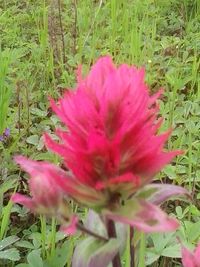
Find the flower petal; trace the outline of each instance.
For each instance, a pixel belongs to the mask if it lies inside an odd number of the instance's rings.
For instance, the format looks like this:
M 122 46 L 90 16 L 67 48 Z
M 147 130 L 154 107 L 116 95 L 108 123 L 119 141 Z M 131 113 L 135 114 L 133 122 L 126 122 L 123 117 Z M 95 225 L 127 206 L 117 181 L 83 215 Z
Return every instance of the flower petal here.
M 23 205 L 29 209 L 34 210 L 35 206 L 35 204 L 33 200 L 31 198 L 18 193 L 14 193 L 16 194 L 12 195 L 11 200 L 15 203 L 17 203 Z
M 96 205 L 101 205 L 106 202 L 104 195 L 100 192 L 98 192 L 92 188 L 88 187 L 76 180 L 71 176 L 66 174 L 62 169 L 54 165 L 47 162 L 40 162 L 32 160 L 26 158 L 21 156 L 16 156 L 15 160 L 24 170 L 28 172 L 33 179 L 30 179 L 29 186 L 30 184 L 30 190 L 33 196 L 37 202 L 41 202 L 46 205 L 48 204 L 50 206 L 52 202 L 55 203 L 58 199 L 62 198 L 62 195 L 69 196 L 81 203 L 92 207 Z M 38 200 L 41 199 L 41 201 Z
M 195 259 L 193 253 L 190 252 L 187 248 L 183 247 L 182 250 L 182 259 L 183 267 L 197 267 L 199 266 L 195 264 Z
M 62 225 L 60 228 L 61 231 L 68 235 L 72 235 L 76 233 L 77 229 L 78 218 L 77 216 L 73 215 L 70 220 L 68 225 Z
M 188 198 L 190 197 L 189 193 L 186 189 L 182 187 L 169 184 L 157 184 L 153 183 L 145 186 L 137 193 L 137 197 L 139 198 L 143 198 L 156 205 L 159 205 L 165 201 L 172 197 L 178 197 L 187 196 Z
M 199 243 L 196 248 L 194 254 L 196 259 L 198 259 L 198 263 L 200 264 L 200 243 Z
M 176 230 L 179 226 L 179 224 L 177 220 L 173 218 L 168 217 L 160 208 L 152 204 L 140 199 L 132 199 L 128 201 L 127 201 L 124 206 L 120 207 L 119 207 L 117 211 L 112 211 L 106 210 L 105 209 L 104 214 L 108 219 L 113 219 L 111 220 L 117 221 L 128 224 L 137 228 L 145 232 L 163 232 L 172 231 Z
M 140 177 L 136 176 L 131 173 L 124 173 L 126 174 L 109 179 L 105 181 L 101 181 L 97 182 L 96 186 L 94 187 L 98 190 L 101 190 L 106 188 L 110 188 L 112 192 L 118 190 L 119 192 L 119 188 L 124 186 L 127 184 L 128 184 L 131 190 L 131 192 L 135 191 L 140 185 Z

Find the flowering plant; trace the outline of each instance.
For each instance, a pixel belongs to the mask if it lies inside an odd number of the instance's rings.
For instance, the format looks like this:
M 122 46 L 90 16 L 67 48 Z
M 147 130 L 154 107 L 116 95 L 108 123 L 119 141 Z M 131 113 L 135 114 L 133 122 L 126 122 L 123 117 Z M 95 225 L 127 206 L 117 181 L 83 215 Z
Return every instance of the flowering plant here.
M 49 163 L 30 160 L 20 156 L 16 157 L 16 162 L 20 164 L 22 168 L 30 174 L 29 186 L 32 198 L 17 194 L 12 197 L 13 201 L 26 206 L 36 212 L 57 217 L 61 222 L 63 230 L 68 233 L 74 233 L 77 228 L 91 234 L 96 238 L 84 240 L 84 246 L 87 250 L 99 238 L 103 244 L 97 245 L 98 249 L 89 253 L 86 250 L 87 258 L 82 259 L 83 255 L 73 261 L 73 266 L 81 266 L 80 262 L 85 266 L 93 266 L 91 262 L 95 262 L 96 266 L 107 266 L 111 260 L 114 266 L 121 266 L 118 251 L 120 246 L 112 244 L 118 235 L 114 222 L 127 224 L 145 232 L 174 231 L 179 225 L 176 219 L 170 217 L 157 206 L 170 197 L 188 193 L 185 189 L 172 185 L 151 183 L 155 175 L 177 155 L 181 154 L 181 151 L 174 151 L 166 152 L 163 147 L 170 134 L 171 130 L 164 133 L 157 134 L 163 119 L 158 117 L 159 106 L 157 100 L 162 93 L 162 89 L 150 97 L 147 85 L 144 81 L 145 69 L 137 69 L 136 67 L 123 64 L 116 68 L 109 56 L 100 58 L 92 68 L 87 77 L 83 78 L 79 67 L 78 72 L 78 82 L 75 91 L 67 91 L 57 104 L 51 99 L 51 107 L 66 127 L 66 129 L 57 129 L 56 133 L 61 142 L 55 142 L 49 135 L 45 133 L 45 142 L 47 147 L 62 157 L 66 166 L 69 171 L 65 171 L 60 168 Z M 100 219 L 98 223 L 103 225 L 105 233 L 101 236 L 94 232 L 94 227 L 90 225 L 87 229 L 80 223 L 77 215 L 73 215 L 67 203 L 70 197 L 79 204 L 92 209 L 97 213 L 90 213 L 90 219 L 94 221 L 98 213 Z M 79 249 L 78 245 L 75 255 Z
M 10 135 L 10 129 L 8 128 L 6 128 L 3 133 L 4 134 L 0 135 L 0 142 L 2 142 L 6 140 Z

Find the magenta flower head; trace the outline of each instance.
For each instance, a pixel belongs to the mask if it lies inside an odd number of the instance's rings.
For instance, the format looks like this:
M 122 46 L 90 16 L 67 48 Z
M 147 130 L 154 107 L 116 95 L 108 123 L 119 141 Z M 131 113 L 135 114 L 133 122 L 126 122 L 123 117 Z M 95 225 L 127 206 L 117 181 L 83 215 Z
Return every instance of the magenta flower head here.
M 47 147 L 63 157 L 65 164 L 72 172 L 75 180 L 90 190 L 95 190 L 96 194 L 100 193 L 104 199 L 103 205 L 110 210 L 119 210 L 120 203 L 123 200 L 137 195 L 146 184 L 150 183 L 156 173 L 158 172 L 176 156 L 183 152 L 179 151 L 175 151 L 165 152 L 164 145 L 170 134 L 171 130 L 159 135 L 158 131 L 163 118 L 158 118 L 158 113 L 159 109 L 156 101 L 162 92 L 161 90 L 156 94 L 150 97 L 148 88 L 145 83 L 144 69 L 140 69 L 124 64 L 117 67 L 114 65 L 110 57 L 101 57 L 92 68 L 87 77 L 83 78 L 79 68 L 78 75 L 78 83 L 75 91 L 67 91 L 57 104 L 51 99 L 51 105 L 54 111 L 66 126 L 68 130 L 64 131 L 59 128 L 56 133 L 60 139 L 60 143 L 56 143 L 46 133 L 45 138 Z M 137 217 L 141 218 L 147 211 L 151 210 L 151 214 L 147 213 L 152 219 L 151 221 L 157 221 L 162 218 L 163 223 L 166 219 L 165 215 L 158 216 L 158 208 L 154 207 L 150 208 L 151 204 L 144 205 L 139 198 L 135 204 L 138 208 L 138 212 L 134 211 L 133 217 Z M 180 188 L 178 193 L 176 187 L 171 186 L 166 197 L 181 193 L 185 190 Z M 174 220 L 169 228 L 178 227 Z M 164 192 L 159 186 L 153 190 Z M 142 229 L 156 230 L 156 227 L 146 228 L 142 227 Z M 110 216 L 120 220 L 117 214 Z M 167 229 L 165 224 L 162 230 Z M 139 218 L 136 225 L 140 224 Z M 129 224 L 131 220 L 126 220 Z M 76 199 L 75 195 L 71 196 Z M 98 204 L 102 205 L 102 201 Z
M 182 250 L 182 261 L 183 267 L 200 267 L 200 244 L 199 244 L 194 251 L 194 252 L 189 251 L 187 248 L 183 247 Z
M 13 201 L 17 202 L 26 206 L 32 210 L 36 212 L 48 214 L 55 214 L 57 211 L 58 206 L 59 206 L 63 199 L 63 194 L 60 186 L 58 186 L 60 178 L 61 180 L 63 176 L 62 170 L 50 164 L 42 162 L 35 162 L 27 159 L 21 156 L 15 158 L 16 162 L 21 165 L 21 167 L 31 175 L 31 179 L 29 179 L 29 188 L 32 196 L 30 197 L 24 196 L 20 194 L 15 194 L 12 198 Z M 59 178 L 56 184 L 56 177 L 60 177 Z
M 170 134 L 171 130 L 158 135 L 159 128 L 162 122 L 162 118 L 158 118 L 159 109 L 157 101 L 162 92 L 161 90 L 156 94 L 150 97 L 148 88 L 144 80 L 145 70 L 124 64 L 117 67 L 113 64 L 111 58 L 107 56 L 99 59 L 84 79 L 79 68 L 78 75 L 78 81 L 76 89 L 65 93 L 64 97 L 59 100 L 57 104 L 51 99 L 51 107 L 66 127 L 66 130 L 57 129 L 56 133 L 61 142 L 54 142 L 49 135 L 45 133 L 45 140 L 47 147 L 62 157 L 66 166 L 71 171 L 70 175 L 64 175 L 62 171 L 56 171 L 46 163 L 34 163 L 30 162 L 30 166 L 36 164 L 35 168 L 29 169 L 29 163 L 24 164 L 22 160 L 17 162 L 32 175 L 37 168 L 42 169 L 43 180 L 47 179 L 45 187 L 50 189 L 48 197 L 43 196 L 44 190 L 41 195 L 34 190 L 34 186 L 30 181 L 30 189 L 34 192 L 33 197 L 35 207 L 40 203 L 44 203 L 60 201 L 58 190 L 59 186 L 62 192 L 76 201 L 99 212 L 107 218 L 132 225 L 146 232 L 175 230 L 178 226 L 177 220 L 169 217 L 154 204 L 159 204 L 171 196 L 186 193 L 184 189 L 175 186 L 156 184 L 148 185 L 156 174 L 177 155 L 182 151 L 174 151 L 166 152 L 164 146 Z M 50 190 L 53 183 L 54 188 Z
M 67 92 L 57 105 L 51 100 L 52 108 L 67 127 L 68 131 L 57 130 L 57 135 L 60 137 L 61 143 L 57 144 L 46 134 L 46 143 L 48 147 L 63 157 L 67 166 L 73 173 L 77 180 L 86 185 L 101 190 L 120 191 L 117 189 L 129 184 L 133 192 L 145 184 L 150 182 L 154 175 L 159 171 L 177 155 L 181 153 L 179 151 L 165 152 L 163 148 L 165 143 L 169 136 L 170 131 L 160 135 L 157 133 L 162 120 L 158 118 L 158 105 L 155 103 L 161 92 L 160 90 L 156 95 L 150 96 L 146 85 L 144 81 L 144 69 L 137 69 L 124 64 L 118 67 L 114 66 L 110 57 L 103 57 L 93 66 L 88 76 L 84 80 L 79 74 L 77 87 L 75 91 Z
M 23 205 L 31 210 L 36 213 L 44 214 L 48 216 L 53 216 L 57 217 L 60 221 L 64 223 L 65 227 L 63 229 L 66 233 L 70 234 L 75 232 L 75 225 L 77 221 L 77 216 L 72 215 L 64 193 L 62 189 L 62 184 L 67 178 L 67 177 L 64 171 L 56 166 L 53 165 L 46 162 L 39 162 L 27 159 L 21 156 L 16 156 L 15 161 L 27 172 L 28 172 L 31 178 L 29 180 L 29 189 L 32 197 L 28 197 L 21 194 L 15 193 L 12 197 L 12 201 Z M 69 182 L 69 187 L 71 186 Z

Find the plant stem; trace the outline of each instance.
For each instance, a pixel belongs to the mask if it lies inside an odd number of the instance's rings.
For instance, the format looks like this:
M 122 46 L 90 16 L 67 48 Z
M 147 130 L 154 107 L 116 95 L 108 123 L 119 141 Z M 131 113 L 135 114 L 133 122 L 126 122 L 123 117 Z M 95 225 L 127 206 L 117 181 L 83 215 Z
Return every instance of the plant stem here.
M 58 4 L 59 20 L 61 34 L 62 48 L 63 52 L 62 50 L 63 54 L 63 61 L 64 65 L 66 63 L 65 50 L 65 44 L 64 33 L 62 21 L 62 13 L 61 6 L 61 2 L 62 1 L 58 0 Z
M 139 261 L 138 267 L 143 267 L 147 266 L 145 264 L 145 251 L 146 247 L 145 234 L 142 232 L 141 231 L 140 238 L 140 245 L 139 252 L 138 263 Z
M 46 251 L 47 253 L 46 248 L 46 217 L 43 215 L 40 216 L 41 228 L 41 233 L 42 249 L 42 255 L 45 259 L 46 255 Z
M 74 56 L 76 53 L 76 48 L 77 44 L 76 46 L 77 40 L 77 0 L 75 0 L 73 1 L 74 9 L 74 26 L 73 41 L 74 41 L 73 48 Z
M 96 238 L 105 242 L 109 241 L 107 240 L 109 239 L 96 233 L 87 228 L 86 228 L 80 221 L 76 223 L 76 228 L 81 231 Z M 66 217 L 61 214 L 59 214 L 60 219 L 64 221 L 65 222 L 69 222 L 70 218 L 69 220 L 69 217 Z
M 107 238 L 100 235 L 92 231 L 87 228 L 85 228 L 83 224 L 79 222 L 76 224 L 77 229 L 78 229 L 83 232 L 96 238 L 105 242 L 109 241 L 108 240 Z
M 113 221 L 112 220 L 108 220 L 107 226 L 107 230 L 109 238 L 115 238 L 117 237 L 116 232 L 115 225 Z M 120 256 L 118 252 L 115 257 L 114 257 L 112 261 L 113 267 L 121 267 L 121 265 Z
M 135 267 L 135 250 L 133 242 L 134 232 L 134 230 L 132 226 L 130 226 L 130 267 Z

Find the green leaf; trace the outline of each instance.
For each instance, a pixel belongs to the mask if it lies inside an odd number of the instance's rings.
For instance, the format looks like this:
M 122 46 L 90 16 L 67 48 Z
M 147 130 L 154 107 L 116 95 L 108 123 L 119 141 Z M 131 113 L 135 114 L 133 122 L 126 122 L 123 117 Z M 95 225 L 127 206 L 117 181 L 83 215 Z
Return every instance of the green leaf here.
M 90 209 L 88 213 L 87 217 L 84 223 L 84 224 L 86 227 L 87 228 L 96 233 L 97 233 L 102 236 L 107 237 L 107 231 L 103 222 L 99 215 L 91 209 Z M 119 239 L 120 249 L 120 253 L 123 254 L 126 245 L 127 233 L 127 225 L 120 223 L 115 223 L 116 230 L 117 236 L 118 241 Z
M 163 170 L 163 171 L 167 176 L 169 179 L 174 179 L 176 176 L 176 170 L 175 166 L 171 165 L 167 165 Z
M 10 236 L 8 237 L 7 237 L 0 241 L 0 250 L 2 250 L 8 246 L 14 243 L 20 239 L 16 236 Z
M 6 233 L 6 232 L 8 228 L 10 217 L 11 210 L 13 205 L 13 203 L 10 199 L 7 205 L 3 207 L 3 212 L 2 210 L 3 217 L 2 217 L 0 233 L 0 239 L 3 238 Z
M 44 111 L 40 109 L 36 108 L 31 108 L 31 114 L 35 115 L 39 117 L 43 118 L 47 116 L 47 111 Z
M 55 255 L 54 255 L 50 258 L 51 259 L 47 261 L 48 266 L 51 267 L 64 267 L 67 262 L 68 256 L 67 257 L 69 250 L 69 242 L 68 240 L 64 242 L 61 247 L 57 247 L 56 250 Z
M 20 259 L 20 255 L 18 250 L 15 248 L 10 248 L 12 249 L 3 250 L 5 251 L 0 251 L 0 259 L 6 259 L 14 261 L 16 261 Z
M 41 245 L 41 233 L 37 232 L 33 232 L 30 236 L 30 240 L 31 238 L 35 249 L 38 249 Z
M 145 261 L 147 266 L 150 265 L 156 261 L 160 258 L 160 257 L 161 256 L 156 253 L 152 251 L 148 251 L 146 255 L 146 261 Z
M 75 250 L 73 257 L 72 263 L 72 267 L 105 267 L 109 265 L 109 264 L 112 260 L 119 250 L 119 244 L 116 239 L 111 239 L 107 242 L 106 243 L 93 238 L 94 237 L 89 237 L 78 244 Z
M 28 241 L 25 240 L 21 240 L 17 242 L 16 243 L 15 245 L 19 247 L 31 249 L 34 249 L 34 247 L 32 243 Z
M 33 135 L 29 136 L 26 140 L 26 142 L 29 144 L 35 145 L 38 145 L 39 141 L 39 139 L 38 135 Z
M 194 223 L 189 221 L 185 221 L 186 234 L 189 241 L 193 242 L 197 239 L 199 238 L 200 232 L 200 221 Z
M 23 264 L 19 264 L 14 267 L 30 267 L 29 264 L 21 263 Z
M 19 264 L 18 264 L 14 267 L 30 267 L 29 264 L 25 263 L 21 263 Z
M 40 255 L 40 251 L 38 250 L 34 250 L 32 251 L 28 254 L 27 259 L 28 262 L 30 267 L 43 267 L 43 263 L 42 259 Z
M 16 179 L 10 179 L 6 180 L 1 184 L 0 189 L 0 194 L 3 194 L 7 191 L 15 187 L 16 185 Z
M 174 244 L 174 245 L 167 247 L 162 251 L 161 255 L 166 257 L 175 258 L 181 258 L 181 245 L 179 244 Z

